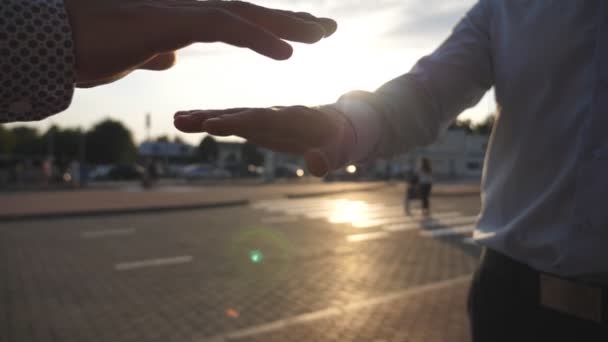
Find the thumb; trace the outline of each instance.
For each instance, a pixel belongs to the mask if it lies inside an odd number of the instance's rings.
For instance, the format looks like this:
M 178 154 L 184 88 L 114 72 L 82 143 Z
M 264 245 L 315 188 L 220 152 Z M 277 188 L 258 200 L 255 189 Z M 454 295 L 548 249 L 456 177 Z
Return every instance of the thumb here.
M 317 177 L 322 177 L 326 175 L 330 171 L 330 167 L 328 159 L 326 155 L 318 149 L 308 151 L 304 154 L 304 158 L 306 162 L 307 167 L 311 174 Z

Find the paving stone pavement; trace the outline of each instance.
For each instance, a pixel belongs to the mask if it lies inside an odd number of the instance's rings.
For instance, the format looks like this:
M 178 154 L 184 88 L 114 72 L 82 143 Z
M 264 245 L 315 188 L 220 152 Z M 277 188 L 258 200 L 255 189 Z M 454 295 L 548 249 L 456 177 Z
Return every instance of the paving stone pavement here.
M 462 235 L 433 238 L 421 236 L 420 229 L 392 233 L 385 238 L 351 243 L 346 237 L 363 231 L 348 223 L 332 223 L 323 218 L 312 219 L 300 216 L 291 222 L 266 223 L 269 211 L 250 206 L 186 212 L 7 223 L 0 226 L 0 342 L 29 341 L 205 341 L 213 339 L 253 341 L 466 341 L 468 337 L 464 302 L 468 283 L 466 279 L 474 270 L 479 252 L 478 247 L 462 242 Z M 402 194 L 390 191 L 323 196 L 325 200 L 361 201 L 373 205 L 399 203 Z M 337 308 L 353 308 L 336 315 L 255 334 L 236 334 L 259 327 Z M 436 199 L 434 203 L 437 212 L 456 209 L 464 215 L 474 215 L 480 206 L 476 196 Z M 455 279 L 465 279 L 448 286 L 394 298 L 389 295 L 422 288 Z M 370 305 L 361 304 L 388 296 L 391 300 Z M 378 231 L 383 227 L 371 227 L 364 232 Z

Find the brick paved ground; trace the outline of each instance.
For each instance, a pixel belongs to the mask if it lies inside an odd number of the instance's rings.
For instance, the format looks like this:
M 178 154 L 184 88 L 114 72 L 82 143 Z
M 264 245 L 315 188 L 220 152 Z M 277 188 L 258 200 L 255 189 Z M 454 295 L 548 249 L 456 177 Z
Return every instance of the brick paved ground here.
M 281 212 L 270 212 L 249 206 L 170 213 L 27 221 L 0 224 L 0 341 L 186 341 L 201 342 L 216 337 L 220 340 L 271 341 L 467 341 L 467 327 L 464 304 L 467 280 L 419 293 L 415 291 L 426 286 L 468 276 L 475 268 L 478 248 L 462 242 L 461 237 L 429 238 L 421 236 L 418 229 L 393 233 L 388 238 L 351 243 L 346 238 L 354 233 L 375 232 L 378 228 L 360 229 L 347 224 L 331 224 L 325 220 L 300 217 L 290 221 L 269 223 L 268 218 L 285 217 Z M 480 206 L 476 195 L 435 199 L 436 212 L 453 210 L 473 216 Z M 319 201 L 338 198 L 376 203 L 398 203 L 401 197 L 399 191 L 385 190 L 368 193 L 352 193 L 320 198 Z M 328 310 L 339 310 L 340 314 L 306 320 L 287 326 L 278 324 L 299 317 L 313 317 Z M 135 262 L 167 259 L 171 264 L 143 267 Z M 256 252 L 263 256 L 258 264 L 251 261 Z M 259 327 L 274 327 L 263 332 Z

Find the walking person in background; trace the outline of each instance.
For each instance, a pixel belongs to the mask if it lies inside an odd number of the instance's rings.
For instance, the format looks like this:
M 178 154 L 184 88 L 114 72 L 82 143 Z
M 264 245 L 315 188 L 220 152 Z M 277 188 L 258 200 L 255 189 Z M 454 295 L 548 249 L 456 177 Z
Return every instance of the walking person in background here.
M 408 184 L 404 204 L 405 213 L 407 216 L 411 215 L 410 206 L 410 201 L 414 199 L 421 199 L 422 214 L 425 216 L 430 216 L 430 203 L 429 199 L 432 186 L 432 168 L 430 160 L 427 158 L 421 158 L 416 169 L 410 172 L 408 178 Z
M 412 169 L 406 174 L 407 184 L 404 202 L 404 209 L 406 217 L 411 215 L 410 206 L 410 201 L 419 198 L 419 178 L 417 173 L 415 169 Z
M 425 217 L 430 215 L 430 203 L 429 199 L 432 187 L 432 168 L 430 160 L 427 158 L 422 158 L 420 161 L 418 173 L 419 181 L 419 194 L 422 204 L 422 213 Z

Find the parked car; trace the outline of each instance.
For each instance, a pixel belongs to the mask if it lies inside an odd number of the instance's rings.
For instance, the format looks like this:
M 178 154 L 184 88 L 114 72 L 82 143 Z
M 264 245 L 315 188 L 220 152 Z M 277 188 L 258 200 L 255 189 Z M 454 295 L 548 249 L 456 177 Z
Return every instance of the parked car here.
M 109 171 L 112 169 L 112 165 L 99 165 L 94 167 L 89 171 L 88 175 L 88 179 L 93 180 L 100 180 L 107 179 Z
M 305 173 L 304 169 L 300 166 L 295 164 L 283 164 L 275 167 L 275 177 L 280 178 L 298 178 L 302 177 L 306 174 Z
M 134 164 L 119 164 L 111 167 L 108 173 L 106 178 L 110 180 L 138 180 L 142 178 L 145 172 L 144 168 L 138 165 Z
M 342 180 L 349 181 L 358 180 L 360 177 L 360 170 L 357 166 L 353 165 L 349 165 L 342 168 L 331 172 L 325 176 L 324 181 L 335 181 Z
M 184 167 L 180 175 L 184 178 L 188 180 L 203 179 L 223 179 L 231 177 L 231 173 L 228 171 L 209 164 L 195 164 Z

